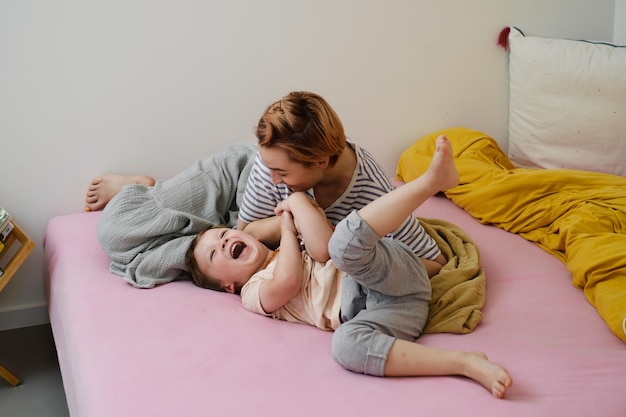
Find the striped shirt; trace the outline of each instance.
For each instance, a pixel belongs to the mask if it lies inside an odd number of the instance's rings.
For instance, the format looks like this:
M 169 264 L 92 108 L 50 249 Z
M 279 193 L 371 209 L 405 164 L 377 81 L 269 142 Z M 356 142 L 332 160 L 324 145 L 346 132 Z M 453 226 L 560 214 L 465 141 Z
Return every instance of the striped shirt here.
M 329 207 L 325 211 L 326 216 L 331 224 L 336 225 L 350 213 L 354 210 L 358 210 L 377 198 L 391 191 L 394 187 L 387 175 L 369 152 L 349 140 L 347 144 L 354 149 L 357 157 L 357 165 L 349 185 L 344 193 Z M 286 199 L 293 191 L 284 184 L 274 184 L 271 179 L 270 171 L 257 153 L 253 166 L 246 185 L 243 201 L 239 211 L 239 219 L 246 223 L 274 216 L 274 210 L 278 203 Z M 400 227 L 390 234 L 391 237 L 404 243 L 415 253 L 420 257 L 433 260 L 439 255 L 440 251 L 433 238 L 428 235 L 415 217 L 410 216 Z M 313 189 L 306 191 L 310 197 L 314 198 Z

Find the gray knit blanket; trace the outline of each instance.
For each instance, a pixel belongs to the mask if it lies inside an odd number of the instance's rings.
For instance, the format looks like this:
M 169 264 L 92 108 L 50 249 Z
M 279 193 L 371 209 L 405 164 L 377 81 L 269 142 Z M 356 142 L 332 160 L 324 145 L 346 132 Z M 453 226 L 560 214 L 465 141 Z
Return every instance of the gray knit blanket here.
M 186 251 L 196 235 L 211 224 L 236 225 L 238 210 L 242 200 L 246 182 L 256 154 L 256 147 L 247 143 L 238 143 L 227 147 L 221 152 L 199 161 L 173 178 L 158 182 L 152 187 L 135 184 L 125 186 L 105 207 L 98 224 L 98 238 L 103 249 L 111 259 L 110 270 L 138 288 L 149 288 L 189 276 L 184 261 Z

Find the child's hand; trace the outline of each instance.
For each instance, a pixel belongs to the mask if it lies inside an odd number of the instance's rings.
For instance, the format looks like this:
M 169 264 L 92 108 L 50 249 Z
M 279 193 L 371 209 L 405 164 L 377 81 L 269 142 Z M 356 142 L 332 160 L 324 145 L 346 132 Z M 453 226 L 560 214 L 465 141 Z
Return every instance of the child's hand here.
M 305 204 L 311 204 L 312 200 L 303 192 L 295 192 L 286 199 L 278 203 L 274 211 L 277 216 L 280 216 L 283 212 L 288 211 L 293 213 L 298 205 Z
M 297 230 L 293 217 L 289 211 L 283 211 L 281 215 L 281 234 L 284 234 L 286 232 L 291 232 L 297 235 Z
M 288 202 L 286 201 L 288 200 L 284 200 L 280 202 L 279 202 L 274 210 L 274 212 L 276 216 L 281 216 L 283 212 L 288 212 L 290 211 Z

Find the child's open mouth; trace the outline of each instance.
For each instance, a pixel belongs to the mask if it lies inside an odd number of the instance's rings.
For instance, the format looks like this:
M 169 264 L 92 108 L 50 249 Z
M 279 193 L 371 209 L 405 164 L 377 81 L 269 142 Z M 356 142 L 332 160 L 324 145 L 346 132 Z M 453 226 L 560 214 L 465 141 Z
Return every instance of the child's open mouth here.
M 234 259 L 238 259 L 242 252 L 247 246 L 245 243 L 241 242 L 237 242 L 232 245 L 231 250 L 231 257 Z

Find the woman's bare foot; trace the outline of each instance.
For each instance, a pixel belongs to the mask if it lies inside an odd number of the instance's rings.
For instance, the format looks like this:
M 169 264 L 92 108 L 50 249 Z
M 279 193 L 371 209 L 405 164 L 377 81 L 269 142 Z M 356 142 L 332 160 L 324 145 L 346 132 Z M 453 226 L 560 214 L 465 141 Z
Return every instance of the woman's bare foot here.
M 454 162 L 452 147 L 449 141 L 445 135 L 440 135 L 436 141 L 436 149 L 429 167 L 425 175 L 429 175 L 437 185 L 438 190 L 441 191 L 452 188 L 458 185 L 459 181 L 459 175 Z
M 111 199 L 127 184 L 142 184 L 148 186 L 153 186 L 155 182 L 154 178 L 147 176 L 133 176 L 117 174 L 107 174 L 93 179 L 88 187 L 85 202 L 85 211 L 95 211 L 102 210 Z
M 507 390 L 512 384 L 512 378 L 504 368 L 490 361 L 484 353 L 480 352 L 468 352 L 468 364 L 465 376 L 466 376 L 478 382 L 490 391 L 495 398 L 503 398 Z

